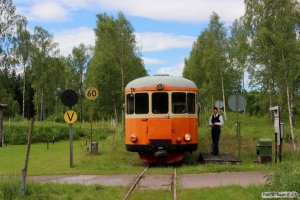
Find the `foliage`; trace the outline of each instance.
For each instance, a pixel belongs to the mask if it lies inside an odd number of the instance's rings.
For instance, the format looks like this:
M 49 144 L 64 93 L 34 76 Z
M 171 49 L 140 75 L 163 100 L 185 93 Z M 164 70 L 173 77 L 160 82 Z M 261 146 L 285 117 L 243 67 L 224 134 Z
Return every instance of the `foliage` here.
M 22 20 L 22 16 L 18 14 L 12 0 L 1 0 L 0 3 L 0 25 L 1 23 L 0 30 L 0 56 L 1 60 L 0 64 L 0 68 L 6 67 L 10 66 L 14 59 L 11 55 L 11 52 L 13 44 L 12 42 L 14 34 L 16 31 L 17 24 Z
M 33 40 L 32 71 L 33 69 L 33 87 L 35 91 L 35 105 L 40 105 L 37 110 L 40 121 L 45 119 L 47 110 L 51 110 L 54 109 L 49 106 L 52 106 L 53 98 L 59 94 L 56 93 L 58 88 L 57 86 L 62 82 L 63 74 L 63 67 L 62 63 L 60 59 L 55 57 L 58 53 L 57 44 L 53 40 L 53 36 L 47 31 L 41 27 L 35 27 L 34 31 Z M 51 99 L 52 101 L 46 100 L 46 98 Z M 50 105 L 45 104 L 49 103 Z
M 84 95 L 83 97 L 84 92 L 83 81 L 87 66 L 91 56 L 92 51 L 92 47 L 85 46 L 82 42 L 78 47 L 74 47 L 72 51 L 71 62 L 72 63 L 72 67 L 75 73 L 74 74 L 75 76 L 73 80 L 76 86 L 77 86 L 75 91 L 78 91 L 79 95 L 80 112 L 79 119 L 82 123 L 83 117 L 83 101 Z
M 105 14 L 97 14 L 97 28 L 95 29 L 96 37 L 96 43 L 93 57 L 92 58 L 87 70 L 87 79 L 85 85 L 96 87 L 101 93 L 99 99 L 96 103 L 96 113 L 106 117 L 114 117 L 115 121 L 121 118 L 120 115 L 124 101 L 123 96 L 123 92 L 126 84 L 135 78 L 145 76 L 146 72 L 136 45 L 135 35 L 134 35 L 132 26 L 122 13 L 119 13 L 118 18 L 116 19 Z
M 268 179 L 269 183 L 268 185 L 268 189 L 272 191 L 294 191 L 300 193 L 300 181 L 299 183 L 300 177 L 299 156 L 300 155 L 292 155 L 294 156 L 290 156 L 289 160 L 284 162 L 280 163 L 276 171 L 272 174 L 268 175 Z
M 188 59 L 185 60 L 185 65 L 183 73 L 184 77 L 194 81 L 200 90 L 199 95 L 200 100 L 202 109 L 209 110 L 216 100 L 221 99 L 225 100 L 223 98 L 233 91 L 235 82 L 237 84 L 237 70 L 232 67 L 228 62 L 226 57 L 228 53 L 228 39 L 226 35 L 227 33 L 223 23 L 220 18 L 216 13 L 213 13 L 210 18 L 210 22 L 209 27 L 204 30 L 193 45 L 193 48 Z
M 69 130 L 68 126 L 64 123 L 63 124 L 51 122 L 39 123 L 37 122 L 34 127 L 32 139 L 32 143 L 43 142 L 52 142 L 53 140 L 56 142 L 62 140 L 67 140 L 69 137 Z M 13 123 L 9 126 L 4 126 L 5 144 L 27 144 L 28 130 L 28 122 L 20 122 L 18 123 Z M 78 126 L 73 129 L 74 139 L 79 139 L 79 137 L 87 136 L 89 132 L 89 126 Z M 109 128 L 104 127 L 103 129 L 99 128 L 94 131 L 99 131 L 109 133 L 102 135 L 102 137 L 97 139 L 105 139 L 111 131 Z
M 300 61 L 299 57 L 300 51 L 299 32 L 300 28 L 299 24 L 300 18 L 299 2 L 294 0 L 268 0 L 264 1 L 254 0 L 246 0 L 245 3 L 246 11 L 244 16 L 245 20 L 245 25 L 248 31 L 251 51 L 250 57 L 251 65 L 249 69 L 252 77 L 252 83 L 257 85 L 261 90 L 265 91 L 269 100 L 269 106 L 281 105 L 283 113 L 288 113 L 291 133 L 294 141 L 294 130 L 295 114 L 296 100 L 295 96 L 299 95 L 300 77 Z M 297 149 L 295 145 L 293 149 Z

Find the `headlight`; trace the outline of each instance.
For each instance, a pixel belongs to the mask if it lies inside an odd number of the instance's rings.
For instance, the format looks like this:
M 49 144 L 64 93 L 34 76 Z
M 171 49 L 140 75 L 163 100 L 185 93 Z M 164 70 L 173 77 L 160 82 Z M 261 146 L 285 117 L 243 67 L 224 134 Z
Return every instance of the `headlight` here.
M 179 136 L 176 140 L 176 141 L 179 145 L 181 142 L 181 138 Z
M 185 141 L 190 141 L 191 139 L 191 134 L 188 133 L 184 135 L 186 136 L 184 137 L 185 139 Z
M 133 134 L 131 134 L 130 137 L 130 141 L 132 142 L 136 142 L 137 141 L 137 137 Z

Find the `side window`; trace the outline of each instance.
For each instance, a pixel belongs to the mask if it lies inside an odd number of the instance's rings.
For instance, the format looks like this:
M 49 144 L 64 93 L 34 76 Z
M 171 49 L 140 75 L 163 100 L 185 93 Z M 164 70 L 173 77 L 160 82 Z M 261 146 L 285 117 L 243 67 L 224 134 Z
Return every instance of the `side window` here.
M 172 93 L 172 112 L 175 114 L 180 114 L 185 113 L 187 112 L 186 107 L 186 93 L 180 92 L 176 92 Z
M 168 93 L 153 93 L 152 96 L 152 113 L 157 114 L 164 114 L 168 113 Z
M 191 114 L 195 114 L 196 112 L 195 104 L 196 100 L 196 95 L 193 93 L 189 93 L 188 92 L 187 97 L 188 113 Z
M 133 114 L 134 112 L 134 94 L 127 94 L 126 96 L 127 104 L 126 108 L 127 112 L 127 114 Z
M 148 93 L 136 93 L 135 96 L 135 113 L 138 114 L 148 114 L 149 112 L 149 98 Z

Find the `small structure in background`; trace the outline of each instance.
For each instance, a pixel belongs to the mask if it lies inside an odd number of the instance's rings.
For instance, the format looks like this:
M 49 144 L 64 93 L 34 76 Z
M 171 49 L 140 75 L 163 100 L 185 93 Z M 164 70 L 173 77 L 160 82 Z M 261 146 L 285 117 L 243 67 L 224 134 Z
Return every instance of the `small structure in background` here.
M 8 107 L 8 105 L 6 104 L 0 104 L 0 147 L 4 147 L 4 138 L 3 123 L 3 113 Z
M 272 160 L 272 139 L 268 138 L 261 138 L 257 144 L 256 150 L 258 158 L 257 162 L 258 161 L 260 163 L 264 163 L 271 162 Z
M 276 107 L 270 107 L 269 110 L 273 113 L 274 117 L 274 121 L 275 145 L 275 163 L 277 163 L 278 158 L 280 163 L 281 161 L 282 163 L 282 147 L 284 135 L 284 123 L 281 123 L 280 114 L 280 107 L 278 106 L 274 106 Z

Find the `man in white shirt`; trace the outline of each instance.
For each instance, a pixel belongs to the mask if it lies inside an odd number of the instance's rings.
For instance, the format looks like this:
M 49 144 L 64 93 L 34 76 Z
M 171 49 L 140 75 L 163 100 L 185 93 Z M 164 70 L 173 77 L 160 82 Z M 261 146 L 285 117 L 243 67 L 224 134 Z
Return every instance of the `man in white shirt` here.
M 209 126 L 213 127 L 212 128 L 211 130 L 212 132 L 212 154 L 214 155 L 218 155 L 219 153 L 219 140 L 221 131 L 221 127 L 224 123 L 223 117 L 219 114 L 218 109 L 219 108 L 215 107 L 213 109 L 213 115 L 210 117 L 209 122 Z

